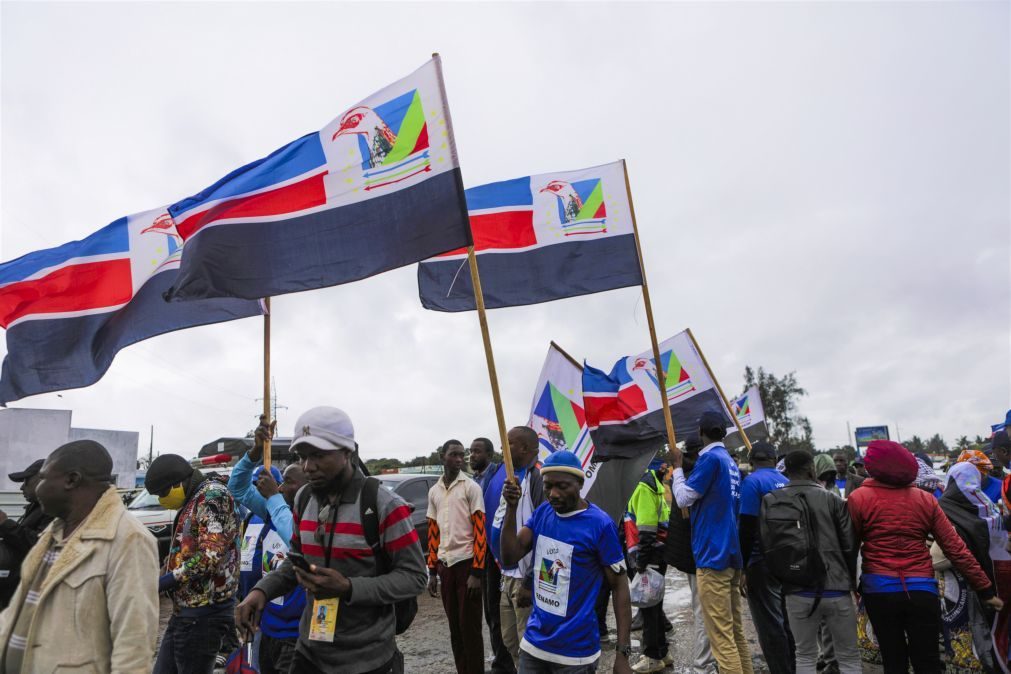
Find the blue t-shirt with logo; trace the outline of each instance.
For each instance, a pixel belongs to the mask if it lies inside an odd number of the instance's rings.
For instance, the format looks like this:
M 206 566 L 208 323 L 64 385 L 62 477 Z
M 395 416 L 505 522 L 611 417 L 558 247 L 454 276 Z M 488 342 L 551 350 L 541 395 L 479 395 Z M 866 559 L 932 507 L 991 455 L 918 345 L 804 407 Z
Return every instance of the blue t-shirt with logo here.
M 568 665 L 589 664 L 599 658 L 599 633 L 595 605 L 604 577 L 604 567 L 623 563 L 623 555 L 615 525 L 608 515 L 592 503 L 584 510 L 564 515 L 557 514 L 549 503 L 543 503 L 524 525 L 533 532 L 534 606 L 523 637 L 522 649 L 543 660 Z
M 699 457 L 691 474 L 686 481 L 686 486 L 702 496 L 690 508 L 692 531 L 692 549 L 697 567 L 718 570 L 730 568 L 741 569 L 743 565 L 738 536 L 737 518 L 741 502 L 740 491 L 741 483 L 740 472 L 735 461 L 731 458 L 724 446 L 714 445 Z
M 762 497 L 767 494 L 786 485 L 788 481 L 786 477 L 775 468 L 771 467 L 758 469 L 745 478 L 741 487 L 741 496 L 740 515 L 759 517 L 761 510 Z M 757 529 L 754 543 L 749 561 L 749 566 L 756 564 L 763 559 L 761 543 Z

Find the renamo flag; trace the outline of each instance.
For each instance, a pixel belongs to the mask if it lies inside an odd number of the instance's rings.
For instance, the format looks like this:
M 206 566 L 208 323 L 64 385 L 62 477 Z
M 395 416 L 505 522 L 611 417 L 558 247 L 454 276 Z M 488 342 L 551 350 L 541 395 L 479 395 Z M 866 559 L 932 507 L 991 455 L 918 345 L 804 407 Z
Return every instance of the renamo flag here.
M 566 450 L 574 452 L 580 460 L 586 477 L 581 493 L 584 497 L 594 482 L 599 464 L 590 463 L 595 451 L 587 426 L 583 408 L 582 383 L 582 369 L 552 343 L 549 348 L 533 397 L 529 424 L 538 434 L 540 446 L 539 460 L 543 462 L 554 451 Z
M 31 395 L 92 385 L 101 378 L 120 349 L 153 336 L 180 329 L 261 314 L 260 302 L 234 299 L 220 299 L 172 305 L 166 304 L 161 296 L 176 278 L 183 244 L 165 208 L 121 218 L 83 240 L 32 253 L 0 265 L 0 326 L 6 328 L 7 350 L 0 377 L 0 404 Z
M 169 207 L 187 247 L 177 281 L 167 297 L 173 300 L 231 296 L 251 299 L 351 282 L 471 244 L 461 178 L 437 61 L 432 60 L 417 71 L 350 108 L 322 129 L 286 145 L 265 158 L 238 169 L 200 193 Z
M 730 402 L 732 410 L 751 442 L 767 439 L 768 435 L 768 430 L 765 420 L 764 408 L 757 385 L 751 386 L 744 394 Z M 727 436 L 723 442 L 730 450 L 745 446 L 735 425 L 731 423 L 727 429 Z
M 642 277 L 634 236 L 623 161 L 578 171 L 530 176 L 471 188 L 465 192 L 485 303 L 490 308 L 532 304 L 641 284 Z M 459 249 L 421 263 L 418 270 L 419 294 L 424 308 L 443 311 L 462 311 L 476 309 L 465 249 Z
M 584 364 L 583 377 L 583 396 L 588 425 L 597 451 L 601 456 L 625 458 L 660 449 L 668 441 L 654 358 L 651 350 L 638 356 L 620 358 L 609 374 Z M 697 420 L 702 411 L 709 409 L 722 411 L 731 425 L 730 418 L 698 353 L 685 331 L 659 344 L 661 358 L 666 377 L 665 385 L 677 436 L 681 438 L 698 431 Z

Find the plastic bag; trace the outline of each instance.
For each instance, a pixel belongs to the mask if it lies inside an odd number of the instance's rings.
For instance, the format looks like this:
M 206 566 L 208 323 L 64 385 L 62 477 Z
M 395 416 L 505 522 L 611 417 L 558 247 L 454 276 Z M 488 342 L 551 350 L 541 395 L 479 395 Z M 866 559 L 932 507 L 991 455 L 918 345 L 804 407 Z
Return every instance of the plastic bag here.
M 652 568 L 647 568 L 644 573 L 637 573 L 630 582 L 631 605 L 640 608 L 650 607 L 657 604 L 663 599 L 664 591 L 664 576 Z

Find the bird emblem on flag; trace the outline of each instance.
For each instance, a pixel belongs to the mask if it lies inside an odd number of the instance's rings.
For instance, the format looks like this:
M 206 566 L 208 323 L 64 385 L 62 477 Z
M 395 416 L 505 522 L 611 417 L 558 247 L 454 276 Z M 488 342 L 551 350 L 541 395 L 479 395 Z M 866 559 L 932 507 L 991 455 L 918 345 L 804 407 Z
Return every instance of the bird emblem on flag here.
M 331 142 L 353 142 L 361 158 L 361 167 L 364 179 L 364 190 L 370 191 L 401 182 L 419 174 L 431 171 L 428 128 L 419 91 L 415 89 L 386 102 L 373 106 L 358 105 L 341 116 L 337 130 L 331 136 Z
M 166 212 L 158 216 L 153 223 L 140 231 L 141 235 L 149 233 L 163 234 L 167 239 L 168 257 L 175 255 L 182 248 L 183 242 L 182 238 L 177 232 L 175 223 L 170 214 Z
M 607 233 L 607 220 L 604 200 L 602 179 L 589 179 L 573 182 L 561 180 L 552 180 L 539 191 L 553 194 L 557 201 L 558 220 L 565 236 L 588 235 Z

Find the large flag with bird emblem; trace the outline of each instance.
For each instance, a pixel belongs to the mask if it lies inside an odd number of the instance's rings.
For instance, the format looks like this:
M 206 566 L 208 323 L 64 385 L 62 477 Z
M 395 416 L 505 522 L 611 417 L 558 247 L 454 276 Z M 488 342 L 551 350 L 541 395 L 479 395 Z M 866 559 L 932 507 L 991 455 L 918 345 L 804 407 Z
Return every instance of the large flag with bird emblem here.
M 478 186 L 465 191 L 484 299 L 487 308 L 526 305 L 641 284 L 642 280 L 623 161 L 581 170 L 529 176 Z M 424 308 L 443 311 L 462 311 L 476 309 L 465 247 L 422 262 L 418 270 L 419 294 Z
M 536 386 L 532 403 L 529 424 L 538 434 L 540 446 L 539 459 L 542 463 L 551 453 L 562 450 L 573 451 L 581 462 L 585 477 L 581 493 L 584 497 L 593 485 L 599 464 L 592 463 L 594 448 L 586 423 L 582 391 L 582 367 L 552 341 Z
M 7 352 L 0 377 L 0 404 L 37 394 L 88 386 L 101 379 L 120 349 L 148 338 L 175 330 L 262 314 L 260 302 L 236 299 L 218 299 L 180 304 L 167 304 L 162 296 L 177 277 L 183 244 L 166 209 L 162 208 L 121 218 L 82 240 L 28 254 L 0 265 L 0 326 L 6 329 Z
M 318 132 L 311 133 L 250 164 L 237 169 L 198 194 L 174 204 L 168 209 L 187 244 L 178 279 L 166 297 L 183 300 L 226 296 L 252 299 L 348 283 L 471 244 L 459 165 L 437 56 L 418 70 L 346 110 Z
M 584 364 L 583 371 L 583 397 L 587 421 L 597 452 L 603 457 L 629 457 L 661 449 L 667 441 L 666 429 L 655 360 L 651 350 L 638 355 L 619 359 L 609 373 Z M 676 435 L 679 439 L 698 431 L 697 421 L 700 414 L 707 409 L 723 412 L 728 426 L 733 423 L 697 350 L 686 332 L 682 332 L 658 344 L 665 377 L 664 387 L 671 409 Z

